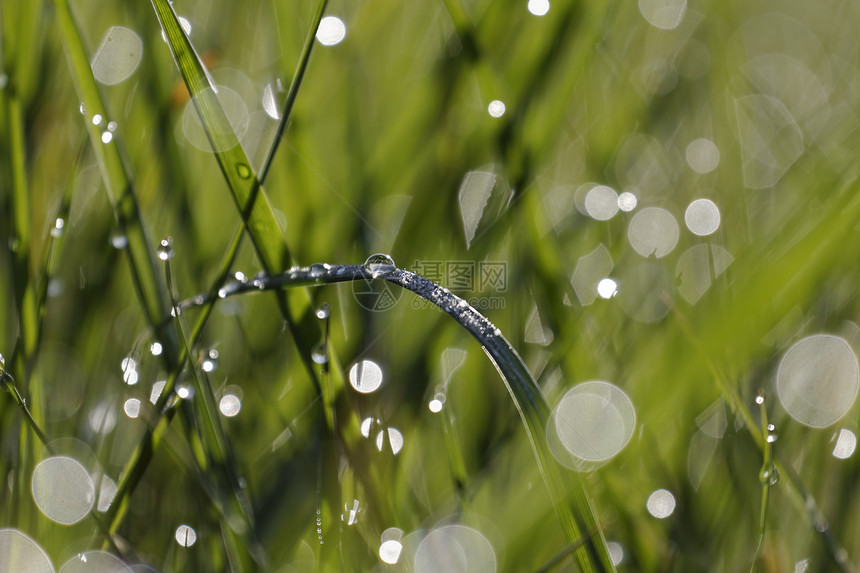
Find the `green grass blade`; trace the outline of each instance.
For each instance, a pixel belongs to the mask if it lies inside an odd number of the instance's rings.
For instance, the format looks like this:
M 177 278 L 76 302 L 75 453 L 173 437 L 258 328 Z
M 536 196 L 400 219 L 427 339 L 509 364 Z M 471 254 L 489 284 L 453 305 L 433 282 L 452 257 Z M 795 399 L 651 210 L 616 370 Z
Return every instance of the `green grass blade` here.
M 259 278 L 254 284 L 234 283 L 223 293 L 227 296 L 289 286 L 318 285 L 374 278 L 384 279 L 410 291 L 437 306 L 452 317 L 478 341 L 496 367 L 510 394 L 520 415 L 533 450 L 538 467 L 549 491 L 558 519 L 569 542 L 577 547 L 572 553 L 582 571 L 615 571 L 612 561 L 590 500 L 577 474 L 571 474 L 563 479 L 559 465 L 552 454 L 546 436 L 546 429 L 550 414 L 550 407 L 525 364 L 515 350 L 496 327 L 465 301 L 433 282 L 412 272 L 398 269 L 373 273 L 363 265 L 314 265 L 281 275 Z M 191 306 L 195 303 L 186 302 L 179 306 Z
M 86 128 L 101 171 L 110 202 L 119 226 L 128 240 L 127 251 L 134 282 L 148 321 L 164 345 L 163 357 L 169 369 L 174 369 L 178 362 L 178 347 L 173 332 L 162 323 L 163 317 L 167 316 L 169 308 L 164 287 L 157 271 L 153 249 L 142 221 L 132 181 L 124 166 L 120 153 L 120 139 L 116 136 L 109 145 L 102 142 L 99 127 L 89 120 L 97 114 L 103 117 L 110 117 L 104 104 L 90 66 L 90 61 L 80 33 L 67 0 L 54 0 L 57 19 L 75 85 L 82 102 Z
M 153 0 L 152 4 L 166 36 L 172 53 L 184 80 L 222 172 L 229 186 L 233 198 L 247 228 L 255 249 L 264 268 L 271 272 L 279 272 L 289 266 L 290 256 L 285 239 L 267 195 L 263 189 L 231 125 L 202 63 L 181 26 L 171 4 L 166 0 Z

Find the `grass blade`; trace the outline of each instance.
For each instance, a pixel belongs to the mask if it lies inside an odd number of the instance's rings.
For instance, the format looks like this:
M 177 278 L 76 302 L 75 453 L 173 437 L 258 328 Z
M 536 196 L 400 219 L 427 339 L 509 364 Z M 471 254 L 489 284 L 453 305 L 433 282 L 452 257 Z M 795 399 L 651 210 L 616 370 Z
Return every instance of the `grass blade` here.
M 102 142 L 99 127 L 88 119 L 98 114 L 104 117 L 110 117 L 104 104 L 90 66 L 90 61 L 77 25 L 72 15 L 68 0 L 54 0 L 57 19 L 72 73 L 73 79 L 82 102 L 86 128 L 101 171 L 110 202 L 119 226 L 128 240 L 127 252 L 134 283 L 149 323 L 164 346 L 163 358 L 170 371 L 178 364 L 178 346 L 173 333 L 162 321 L 169 309 L 165 290 L 156 268 L 154 253 L 138 208 L 138 204 L 131 179 L 125 168 L 120 153 L 120 140 L 115 136 L 109 145 Z
M 518 410 L 533 450 L 539 469 L 549 491 L 560 524 L 570 543 L 577 546 L 573 552 L 580 569 L 584 571 L 615 571 L 606 544 L 589 498 L 578 476 L 564 480 L 557 462 L 551 452 L 546 437 L 546 427 L 550 414 L 550 407 L 526 366 L 515 350 L 494 325 L 465 301 L 433 282 L 412 272 L 399 269 L 372 272 L 363 265 L 314 265 L 280 275 L 259 278 L 252 284 L 234 283 L 225 287 L 225 296 L 291 286 L 316 285 L 381 278 L 408 290 L 435 305 L 452 317 L 480 343 L 502 378 Z M 180 304 L 183 308 L 196 305 L 193 300 Z

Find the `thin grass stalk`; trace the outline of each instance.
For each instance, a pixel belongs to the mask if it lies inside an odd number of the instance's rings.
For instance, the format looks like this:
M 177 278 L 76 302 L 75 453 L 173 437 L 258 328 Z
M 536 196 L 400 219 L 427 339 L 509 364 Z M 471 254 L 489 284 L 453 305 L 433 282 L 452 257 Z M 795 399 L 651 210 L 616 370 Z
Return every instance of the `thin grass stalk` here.
M 161 321 L 167 315 L 169 307 L 164 286 L 157 271 L 153 249 L 142 220 L 132 182 L 125 168 L 120 153 L 121 138 L 115 136 L 110 144 L 103 144 L 98 126 L 88 119 L 97 114 L 110 118 L 91 70 L 89 58 L 78 27 L 71 12 L 68 0 L 54 0 L 57 20 L 77 91 L 81 99 L 86 127 L 118 225 L 128 240 L 127 252 L 134 285 L 149 324 L 164 347 L 162 356 L 168 371 L 174 371 L 178 364 L 178 345 L 172 330 Z
M 165 423 L 169 423 L 175 408 L 167 408 L 167 401 L 175 399 L 173 392 L 177 378 L 185 365 L 189 356 L 188 348 L 194 348 L 198 343 L 218 298 L 218 292 L 226 281 L 239 250 L 246 226 L 244 219 L 235 232 L 220 265 L 201 311 L 189 335 L 187 348 L 181 351 L 175 368 L 171 369 L 161 396 L 157 402 L 156 407 L 164 412 L 167 419 Z M 109 510 L 110 531 L 115 534 L 126 515 L 127 501 L 143 474 L 158 444 L 156 430 L 147 429 L 122 471 L 114 503 Z M 302 79 L 309 60 L 315 32 L 322 17 L 327 0 L 322 0 L 315 15 L 313 26 L 306 39 L 297 72 Z M 301 82 L 294 79 L 290 86 L 278 133 L 282 135 L 288 122 Z M 281 139 L 280 135 L 274 140 L 260 178 L 260 186 L 265 181 L 276 149 Z M 162 320 L 156 330 L 168 328 L 170 321 L 169 318 Z M 306 358 L 310 360 L 309 352 Z
M 244 523 L 244 530 L 249 537 L 238 543 L 236 533 L 231 526 L 224 531 L 225 547 L 231 554 L 231 561 L 237 571 L 245 570 L 253 559 L 263 569 L 268 567 L 267 558 L 255 538 L 255 527 L 248 503 L 243 503 L 244 493 L 238 482 L 238 473 L 229 443 L 219 417 L 214 395 L 208 381 L 201 381 L 196 369 L 192 367 L 190 372 L 196 391 L 202 396 L 204 408 L 202 428 L 189 419 L 189 426 L 199 431 L 191 433 L 192 448 L 198 455 L 197 460 L 201 474 L 216 477 L 213 498 L 228 523 L 234 523 L 236 517 Z M 163 259 L 168 292 L 172 307 L 176 310 L 173 277 L 170 267 L 171 247 L 169 238 L 163 240 L 159 256 Z M 191 350 L 187 344 L 181 318 L 181 312 L 176 311 L 173 320 L 184 356 L 190 356 Z M 219 490 L 225 486 L 231 490 L 232 496 L 226 496 Z M 189 408 L 189 415 L 193 417 L 193 408 Z
M 172 5 L 166 0 L 152 0 L 152 4 L 167 39 L 170 48 L 208 138 L 242 220 L 265 272 L 281 272 L 289 266 L 291 257 L 283 232 L 278 223 L 267 194 L 243 150 L 218 98 L 216 88 L 180 23 Z M 318 339 L 318 327 L 313 318 L 308 293 L 300 292 L 295 295 L 280 292 L 276 295 L 279 308 L 300 350 L 303 365 L 317 388 L 322 391 L 310 355 L 311 349 L 309 341 Z M 300 60 L 300 70 L 308 63 L 306 58 Z

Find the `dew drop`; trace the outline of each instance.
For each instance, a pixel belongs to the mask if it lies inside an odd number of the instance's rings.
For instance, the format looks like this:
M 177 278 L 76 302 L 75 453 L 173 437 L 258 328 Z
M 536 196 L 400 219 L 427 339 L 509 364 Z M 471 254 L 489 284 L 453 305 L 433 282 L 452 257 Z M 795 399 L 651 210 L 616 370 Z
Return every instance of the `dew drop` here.
M 393 260 L 389 255 L 381 253 L 376 253 L 367 258 L 364 264 L 365 269 L 370 272 L 373 278 L 379 278 L 397 269 Z
M 313 263 L 309 268 L 308 277 L 315 280 L 320 279 L 328 269 L 327 270 L 326 265 L 319 263 Z
M 251 170 L 247 164 L 241 163 L 236 164 L 236 170 L 238 174 L 242 179 L 249 179 L 252 173 Z
M 55 222 L 50 231 L 51 237 L 57 238 L 62 236 L 64 230 L 65 224 L 65 220 L 62 218 L 56 218 Z
M 769 444 L 777 441 L 779 436 L 779 432 L 774 424 L 767 424 L 767 433 L 766 440 Z
M 128 239 L 124 233 L 118 229 L 115 229 L 111 234 L 109 238 L 110 243 L 114 248 L 119 250 L 124 249 L 128 246 Z
M 772 486 L 776 485 L 779 481 L 780 476 L 778 470 L 773 464 L 770 464 L 764 467 L 763 467 L 759 474 L 759 480 L 763 485 Z
M 208 351 L 202 362 L 201 366 L 204 371 L 208 373 L 213 371 L 217 369 L 219 361 L 219 351 L 213 348 Z
M 166 261 L 173 257 L 172 241 L 172 237 L 167 237 L 161 240 L 157 252 L 159 260 Z
M 327 346 L 324 342 L 317 344 L 312 350 L 311 357 L 314 363 L 325 366 L 329 360 L 327 350 Z
M 318 307 L 315 312 L 316 317 L 321 320 L 324 320 L 330 317 L 330 307 L 328 303 L 324 303 Z

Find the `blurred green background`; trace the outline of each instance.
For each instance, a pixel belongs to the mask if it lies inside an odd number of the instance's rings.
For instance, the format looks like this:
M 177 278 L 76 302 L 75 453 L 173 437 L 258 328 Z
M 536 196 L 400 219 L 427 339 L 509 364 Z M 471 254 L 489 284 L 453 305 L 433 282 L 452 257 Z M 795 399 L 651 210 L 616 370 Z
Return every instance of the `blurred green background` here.
M 858 84 L 857 2 L 552 1 L 549 5 L 480 0 L 331 2 L 325 13 L 342 21 L 346 36 L 335 45 L 316 44 L 287 129 L 265 186 L 297 263 L 359 264 L 376 251 L 450 288 L 492 319 L 519 352 L 552 404 L 585 380 L 609 381 L 629 397 L 636 415 L 626 428 L 611 425 L 624 414 L 606 401 L 587 426 L 610 436 L 611 460 L 576 464 L 621 571 L 849 571 L 860 555 L 858 462 L 855 455 L 858 329 Z M 314 304 L 329 303 L 335 378 L 363 359 L 380 365 L 383 387 L 368 395 L 345 388 L 341 398 L 368 427 L 353 443 L 326 433 L 318 394 L 270 293 L 234 296 L 217 304 L 192 357 L 217 400 L 234 394 L 242 409 L 219 416 L 256 526 L 237 537 L 255 540 L 265 560 L 234 563 L 230 530 L 243 530 L 220 512 L 196 460 L 197 409 L 172 419 L 118 530 L 125 562 L 164 571 L 257 570 L 455 570 L 428 556 L 445 523 L 471 528 L 453 544 L 472 558 L 458 564 L 474 571 L 578 570 L 568 558 L 552 559 L 567 548 L 515 407 L 480 345 L 445 315 L 404 291 L 391 307 L 350 283 L 310 289 Z M 0 353 L 54 449 L 115 482 L 156 414 L 149 401 L 154 383 L 166 377 L 132 279 L 122 239 L 87 132 L 55 12 L 59 3 L 3 2 L 0 126 Z M 100 124 L 124 159 L 152 248 L 171 235 L 175 291 L 185 300 L 209 289 L 239 218 L 150 4 L 77 2 L 70 6 L 91 58 L 115 25 L 133 30 L 131 75 L 108 65 L 118 84 L 99 84 L 108 114 Z M 265 157 L 314 12 L 311 1 L 176 2 L 173 9 L 190 24 L 189 38 L 209 69 L 223 106 L 256 170 Z M 46 456 L 8 393 L 0 403 L 0 467 L 10 489 L 0 498 L 0 526 L 24 532 L 45 550 L 56 569 L 104 541 L 98 509 L 72 526 L 55 523 L 40 511 L 30 490 L 34 466 Z M 784 470 L 762 516 L 764 441 L 758 392 L 780 438 L 771 445 Z M 21 360 L 23 291 L 44 286 L 41 329 L 28 360 Z M 659 488 L 670 491 L 675 502 L 666 518 L 655 518 L 646 501 Z M 262 268 L 247 240 L 233 268 L 251 277 Z M 379 547 L 390 538 L 403 543 L 396 565 L 382 562 Z M 174 538 L 181 523 L 194 528 L 198 542 L 186 548 Z M 137 383 L 124 381 L 124 358 L 135 359 Z M 695 218 L 687 206 L 700 197 L 711 200 Z M 811 410 L 826 419 L 815 428 L 802 421 Z M 53 234 L 64 194 L 71 208 Z M 181 315 L 187 331 L 196 316 L 193 308 Z M 441 393 L 441 413 L 427 407 Z

